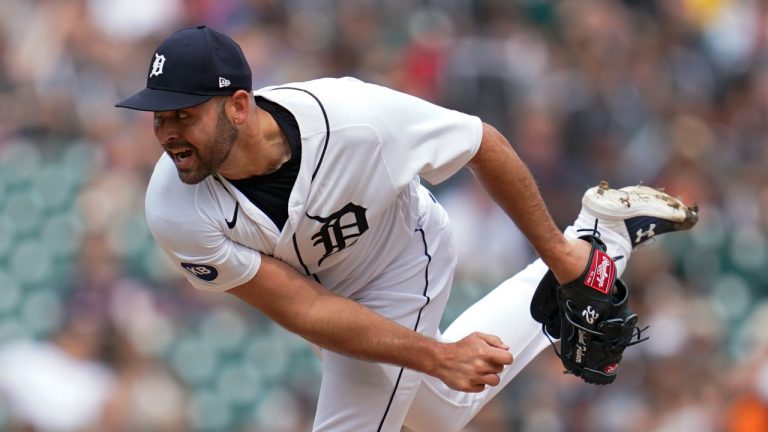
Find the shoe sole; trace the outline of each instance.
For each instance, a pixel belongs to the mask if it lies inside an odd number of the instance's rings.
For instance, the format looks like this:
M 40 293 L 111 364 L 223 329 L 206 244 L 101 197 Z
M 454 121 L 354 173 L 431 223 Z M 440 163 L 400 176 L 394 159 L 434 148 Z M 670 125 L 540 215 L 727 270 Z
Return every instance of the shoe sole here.
M 687 207 L 681 200 L 668 194 L 664 191 L 643 185 L 631 186 L 620 189 L 611 189 L 608 183 L 603 181 L 600 185 L 590 189 L 583 195 L 582 204 L 598 217 L 615 220 L 623 220 L 640 216 L 648 216 L 662 219 L 672 222 L 674 231 L 687 230 L 694 226 L 698 220 L 698 207 Z

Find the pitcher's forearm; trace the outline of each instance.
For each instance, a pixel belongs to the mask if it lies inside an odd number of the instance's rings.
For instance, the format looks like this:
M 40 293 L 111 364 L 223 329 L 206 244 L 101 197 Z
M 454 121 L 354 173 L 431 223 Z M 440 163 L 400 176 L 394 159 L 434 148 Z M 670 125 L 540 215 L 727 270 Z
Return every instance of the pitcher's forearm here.
M 439 353 L 443 344 L 396 323 L 349 299 L 329 294 L 319 296 L 299 319 L 286 323 L 286 328 L 299 334 L 315 344 L 335 352 L 366 360 L 397 365 L 432 375 L 438 366 Z
M 227 291 L 261 311 L 283 327 L 324 348 L 349 356 L 372 361 L 394 364 L 430 374 L 438 368 L 437 360 L 441 343 L 402 326 L 349 299 L 336 295 L 311 279 L 298 273 L 284 262 L 264 255 L 261 266 L 253 280 Z
M 483 138 L 480 148 L 468 165 L 477 179 L 496 202 L 511 218 L 529 241 L 537 253 L 561 281 L 579 275 L 571 275 L 573 266 L 569 261 L 574 258 L 572 244 L 561 232 L 553 221 L 541 196 L 532 174 L 505 138 L 492 126 L 483 124 Z M 582 259 L 576 254 L 575 259 Z

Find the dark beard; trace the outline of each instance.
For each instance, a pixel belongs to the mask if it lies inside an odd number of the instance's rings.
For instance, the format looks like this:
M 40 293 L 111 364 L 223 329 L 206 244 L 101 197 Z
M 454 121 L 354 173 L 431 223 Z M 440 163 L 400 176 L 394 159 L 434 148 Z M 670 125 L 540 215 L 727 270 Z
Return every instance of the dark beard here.
M 199 183 L 209 176 L 216 173 L 221 165 L 228 157 L 239 135 L 239 131 L 227 118 L 224 109 L 223 104 L 221 104 L 215 128 L 214 135 L 207 147 L 208 151 L 204 154 L 197 149 L 194 150 L 198 158 L 199 166 L 196 170 L 184 172 L 179 171 L 179 176 L 182 182 L 189 184 L 195 184 Z

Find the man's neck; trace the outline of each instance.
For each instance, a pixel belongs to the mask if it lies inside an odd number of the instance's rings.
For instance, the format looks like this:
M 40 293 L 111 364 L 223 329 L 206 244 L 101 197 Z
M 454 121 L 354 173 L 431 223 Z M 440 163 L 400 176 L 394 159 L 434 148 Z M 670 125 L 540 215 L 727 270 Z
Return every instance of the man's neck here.
M 288 139 L 273 117 L 267 112 L 255 105 L 255 121 L 249 122 L 247 127 L 242 128 L 240 136 L 226 162 L 232 162 L 231 166 L 222 167 L 219 172 L 226 178 L 234 180 L 269 174 L 277 170 L 291 158 L 291 149 Z
M 271 155 L 266 172 L 257 175 L 268 174 L 277 170 L 286 162 L 291 159 L 291 151 L 290 144 L 287 137 L 272 115 L 257 106 L 259 114 L 259 124 L 263 127 L 259 128 L 263 131 L 260 138 L 264 149 Z

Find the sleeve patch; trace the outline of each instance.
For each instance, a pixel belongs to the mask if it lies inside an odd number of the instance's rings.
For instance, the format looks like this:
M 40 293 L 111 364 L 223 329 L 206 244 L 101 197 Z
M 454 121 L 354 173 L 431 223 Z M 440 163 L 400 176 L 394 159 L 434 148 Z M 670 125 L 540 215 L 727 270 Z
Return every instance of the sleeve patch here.
M 218 271 L 215 267 L 208 265 L 201 264 L 187 263 L 180 263 L 182 267 L 193 275 L 202 280 L 209 282 L 214 281 L 218 276 Z

